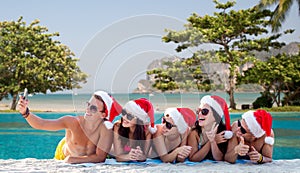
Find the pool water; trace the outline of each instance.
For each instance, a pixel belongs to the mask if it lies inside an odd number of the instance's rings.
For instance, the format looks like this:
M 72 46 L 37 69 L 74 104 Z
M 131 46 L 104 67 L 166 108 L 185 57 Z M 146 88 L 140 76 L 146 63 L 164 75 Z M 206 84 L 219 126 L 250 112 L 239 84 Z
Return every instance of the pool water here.
M 26 158 L 49 159 L 53 158 L 56 147 L 58 143 L 64 135 L 64 130 L 53 132 L 33 129 L 28 124 L 18 113 L 0 113 L 0 159 L 21 159 Z M 300 159 L 300 112 L 290 112 L 288 113 L 271 113 L 273 116 L 273 129 L 275 133 L 275 140 L 273 158 L 276 159 Z M 37 113 L 41 118 L 54 119 L 67 114 L 65 113 Z M 231 120 L 232 122 L 241 117 L 241 114 L 235 113 L 231 115 Z M 161 114 L 155 114 L 156 123 L 160 123 L 161 118 Z M 75 115 L 73 112 L 68 115 Z

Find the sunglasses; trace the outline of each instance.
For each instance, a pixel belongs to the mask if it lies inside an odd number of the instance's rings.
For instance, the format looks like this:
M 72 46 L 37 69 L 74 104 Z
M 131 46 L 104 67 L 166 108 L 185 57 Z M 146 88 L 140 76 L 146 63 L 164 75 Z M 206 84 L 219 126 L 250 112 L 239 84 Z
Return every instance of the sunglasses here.
M 130 121 L 135 118 L 135 116 L 129 113 L 126 113 L 128 112 L 124 109 L 122 109 L 122 116 L 125 116 L 126 114 L 127 119 Z
M 243 127 L 241 124 L 240 120 L 238 120 L 238 128 L 239 126 L 242 134 L 246 134 L 247 132 Z
M 171 128 L 176 127 L 178 126 L 174 125 L 167 121 L 166 120 L 164 117 L 162 120 L 163 125 L 164 124 L 166 124 L 166 128 L 170 130 Z
M 201 111 L 201 114 L 205 116 L 208 115 L 209 111 L 209 109 L 205 108 L 201 109 L 199 107 L 196 111 L 197 116 Z
M 91 113 L 97 113 L 98 111 L 98 107 L 94 105 L 90 104 L 92 103 L 87 102 L 87 104 L 86 102 L 87 106 L 89 109 Z M 98 112 L 104 113 L 105 112 L 105 108 L 101 111 Z

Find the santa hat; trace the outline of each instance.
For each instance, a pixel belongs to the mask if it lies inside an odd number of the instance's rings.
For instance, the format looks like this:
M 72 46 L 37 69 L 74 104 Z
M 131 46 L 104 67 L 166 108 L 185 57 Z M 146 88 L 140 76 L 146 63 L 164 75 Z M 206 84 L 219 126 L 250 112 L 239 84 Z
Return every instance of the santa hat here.
M 153 135 L 157 130 L 156 126 L 154 124 L 154 111 L 153 106 L 151 102 L 145 98 L 141 98 L 139 99 L 130 101 L 125 104 L 124 108 L 127 112 L 131 113 L 136 116 L 145 123 L 150 123 L 149 130 Z
M 214 96 L 212 96 L 207 95 L 203 97 L 200 102 L 200 105 L 208 104 L 209 106 L 215 110 L 220 117 L 221 118 L 225 117 L 225 124 L 226 130 L 224 135 L 225 139 L 228 139 L 232 138 L 233 134 L 231 130 L 230 117 L 227 104 L 225 100 L 222 98 L 218 96 L 212 95 Z
M 272 145 L 274 144 L 274 138 L 269 136 L 271 135 L 272 124 L 272 118 L 271 114 L 264 110 L 258 110 L 254 111 L 248 111 L 242 115 L 242 117 L 245 121 L 251 133 L 257 138 L 259 138 L 265 134 L 266 134 L 265 141 L 265 143 Z
M 183 134 L 188 128 L 193 126 L 196 120 L 196 115 L 193 110 L 192 110 L 188 108 L 169 108 L 164 112 L 164 116 L 170 115 L 168 116 L 171 117 L 174 123 L 177 127 L 178 130 L 180 134 Z
M 109 129 L 112 129 L 113 125 L 112 122 L 116 116 L 118 116 L 121 112 L 122 110 L 122 106 L 111 96 L 107 93 L 103 91 L 97 91 L 93 94 L 101 97 L 106 107 L 105 112 L 107 116 L 106 119 L 109 121 L 104 121 L 105 126 Z

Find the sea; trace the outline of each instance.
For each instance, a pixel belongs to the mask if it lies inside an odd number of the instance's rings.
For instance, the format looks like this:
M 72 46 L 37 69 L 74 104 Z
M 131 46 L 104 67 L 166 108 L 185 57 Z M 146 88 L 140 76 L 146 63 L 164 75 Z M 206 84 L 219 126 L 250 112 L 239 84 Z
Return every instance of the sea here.
M 26 158 L 47 159 L 52 159 L 57 145 L 64 135 L 64 130 L 58 131 L 47 131 L 32 129 L 19 113 L 2 112 L 0 115 L 0 159 L 22 159 Z M 271 112 L 273 119 L 273 129 L 275 133 L 275 141 L 273 158 L 276 160 L 300 159 L 300 112 Z M 53 119 L 66 115 L 72 115 L 74 116 L 83 114 L 84 106 L 91 96 L 90 94 L 52 94 L 42 95 L 43 94 L 29 97 L 30 105 L 31 110 L 36 110 L 34 113 L 42 118 Z M 153 103 L 155 110 L 155 123 L 160 124 L 163 110 L 168 107 L 189 107 L 193 109 L 199 106 L 199 99 L 208 93 L 195 94 L 166 94 L 156 93 L 154 94 L 113 94 L 114 97 L 123 105 L 129 100 L 140 98 L 142 97 L 147 98 Z M 257 93 L 237 93 L 235 96 L 238 105 L 246 104 L 250 104 L 261 94 Z M 241 117 L 241 113 L 230 113 L 231 119 L 231 123 Z M 224 93 L 209 93 L 221 96 L 229 102 L 228 96 Z M 2 105 L 9 104 L 8 100 L 0 102 Z

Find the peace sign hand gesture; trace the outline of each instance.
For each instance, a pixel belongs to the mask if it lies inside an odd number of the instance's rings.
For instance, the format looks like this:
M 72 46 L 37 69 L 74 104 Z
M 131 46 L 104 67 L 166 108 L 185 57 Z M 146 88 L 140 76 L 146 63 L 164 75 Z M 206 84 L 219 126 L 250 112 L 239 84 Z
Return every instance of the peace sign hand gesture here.
M 208 139 L 211 143 L 216 141 L 215 140 L 215 139 L 217 131 L 219 125 L 216 125 L 216 122 L 214 122 L 210 131 L 206 132 L 207 138 L 208 136 Z

